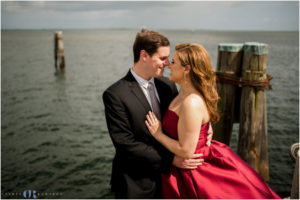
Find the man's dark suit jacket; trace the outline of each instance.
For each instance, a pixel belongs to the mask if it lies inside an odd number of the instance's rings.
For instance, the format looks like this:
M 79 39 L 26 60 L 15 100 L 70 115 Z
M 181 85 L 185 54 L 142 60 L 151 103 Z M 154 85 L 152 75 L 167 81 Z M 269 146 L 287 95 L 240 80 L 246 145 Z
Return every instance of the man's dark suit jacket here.
M 129 71 L 126 76 L 109 87 L 103 94 L 103 100 L 105 107 L 105 113 L 107 125 L 116 153 L 113 161 L 111 182 L 112 190 L 115 192 L 116 198 L 161 198 L 160 173 L 168 173 L 171 167 L 174 155 L 168 151 L 152 137 L 145 124 L 146 114 L 152 110 L 144 94 L 137 81 Z M 178 93 L 176 86 L 165 77 L 154 80 L 159 95 L 162 117 L 173 99 Z

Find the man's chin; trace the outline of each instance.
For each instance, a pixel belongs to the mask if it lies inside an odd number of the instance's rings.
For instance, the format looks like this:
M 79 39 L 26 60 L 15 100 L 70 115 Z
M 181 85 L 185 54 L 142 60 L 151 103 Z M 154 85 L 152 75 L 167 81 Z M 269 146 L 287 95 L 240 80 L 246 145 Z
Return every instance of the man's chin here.
M 156 78 L 160 78 L 163 77 L 163 72 L 163 71 L 156 74 Z

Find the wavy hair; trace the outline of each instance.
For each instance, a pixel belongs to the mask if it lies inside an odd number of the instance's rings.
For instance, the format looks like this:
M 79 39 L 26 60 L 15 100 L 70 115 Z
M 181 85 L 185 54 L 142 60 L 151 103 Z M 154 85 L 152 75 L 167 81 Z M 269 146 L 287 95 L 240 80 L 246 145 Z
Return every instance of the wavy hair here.
M 190 78 L 192 84 L 200 93 L 203 97 L 207 107 L 211 122 L 216 123 L 219 119 L 218 109 L 217 108 L 218 104 L 219 96 L 216 89 L 216 76 L 213 69 L 210 58 L 207 52 L 204 47 L 198 44 L 192 43 L 184 43 L 176 45 L 175 49 L 176 51 L 182 66 L 191 65 Z

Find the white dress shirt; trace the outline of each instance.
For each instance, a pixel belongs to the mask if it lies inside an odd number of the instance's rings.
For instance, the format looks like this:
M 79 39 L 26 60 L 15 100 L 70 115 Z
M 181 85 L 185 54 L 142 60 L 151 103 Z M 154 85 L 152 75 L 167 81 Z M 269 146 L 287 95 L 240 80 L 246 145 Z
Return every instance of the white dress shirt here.
M 159 102 L 160 102 L 160 101 L 156 87 L 154 82 L 154 78 L 153 77 L 148 81 L 137 75 L 132 69 L 131 67 L 130 71 L 138 83 L 142 90 L 151 107 L 152 111 L 153 109 L 152 104 L 150 98 L 149 92 L 148 90 L 148 86 L 149 82 L 152 82 L 154 86 L 156 96 Z

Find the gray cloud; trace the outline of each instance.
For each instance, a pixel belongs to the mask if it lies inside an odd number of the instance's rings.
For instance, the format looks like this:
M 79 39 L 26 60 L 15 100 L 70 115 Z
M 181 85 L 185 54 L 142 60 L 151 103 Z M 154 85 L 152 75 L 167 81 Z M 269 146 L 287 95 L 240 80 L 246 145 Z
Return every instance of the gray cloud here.
M 176 6 L 180 6 L 184 2 L 172 2 L 172 4 L 169 2 L 159 2 L 155 1 L 151 2 L 147 1 L 144 2 L 132 1 L 127 2 L 123 1 L 115 2 L 117 1 L 106 2 L 108 1 L 99 1 L 101 2 L 94 1 L 86 2 L 80 1 L 66 2 L 68 1 L 63 2 L 47 1 L 9 1 L 5 2 L 2 2 L 2 11 L 20 12 L 43 11 L 48 10 L 46 11 L 69 12 L 87 12 L 91 11 L 112 10 L 125 10 L 132 11 L 140 9 L 148 9 L 163 8 L 167 8 Z
M 270 1 L 264 2 L 238 1 L 206 2 L 202 1 L 198 2 L 173 2 L 169 1 L 159 2 L 158 1 L 150 2 L 141 1 L 119 2 L 92 1 L 88 2 L 78 1 L 74 2 L 32 1 L 30 2 L 2 2 L 2 8 L 1 12 L 2 20 L 2 28 L 88 28 L 115 28 L 119 27 L 126 28 L 135 28 L 144 25 L 152 28 L 191 29 L 242 30 L 298 30 L 299 26 L 299 2 L 275 2 Z

